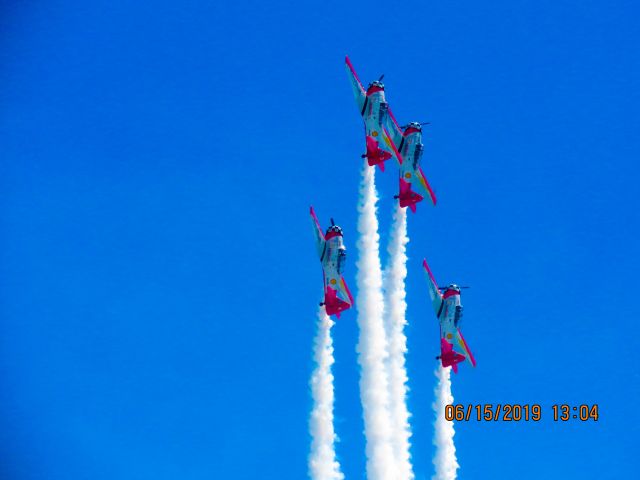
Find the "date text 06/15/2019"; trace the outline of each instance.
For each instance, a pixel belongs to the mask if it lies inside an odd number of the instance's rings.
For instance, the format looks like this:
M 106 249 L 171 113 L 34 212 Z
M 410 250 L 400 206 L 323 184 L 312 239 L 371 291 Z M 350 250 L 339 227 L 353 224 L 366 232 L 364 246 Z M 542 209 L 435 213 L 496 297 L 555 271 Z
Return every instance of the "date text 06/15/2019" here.
M 508 422 L 528 421 L 539 422 L 543 416 L 543 409 L 540 404 L 481 404 L 475 405 L 451 404 L 445 406 L 445 420 L 450 421 L 469 421 L 473 420 L 480 421 L 503 421 Z M 567 421 L 574 420 L 586 422 L 591 421 L 598 421 L 599 415 L 599 409 L 598 404 L 589 405 L 585 404 L 578 405 L 560 404 L 553 404 L 550 410 L 554 421 Z

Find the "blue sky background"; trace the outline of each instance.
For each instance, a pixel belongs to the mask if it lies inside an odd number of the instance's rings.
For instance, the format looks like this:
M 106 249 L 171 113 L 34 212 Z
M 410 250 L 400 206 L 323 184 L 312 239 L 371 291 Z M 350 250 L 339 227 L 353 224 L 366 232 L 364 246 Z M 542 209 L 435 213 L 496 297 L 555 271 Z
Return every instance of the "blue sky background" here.
M 0 477 L 10 479 L 298 479 L 306 477 L 312 339 L 321 279 L 307 212 L 312 203 L 324 225 L 331 215 L 344 229 L 350 254 L 346 277 L 355 294 L 356 208 L 363 127 L 343 67 L 348 52 L 364 83 L 384 73 L 388 99 L 399 121 L 427 120 L 424 169 L 440 201 L 436 210 L 422 205 L 409 219 L 408 336 L 414 464 L 418 480 L 431 477 L 434 370 L 438 331 L 419 264 L 426 255 L 438 281 L 472 285 L 465 293 L 465 336 L 478 361 L 477 369 L 463 368 L 452 384 L 455 400 L 464 403 L 542 403 L 545 417 L 540 423 L 457 423 L 455 438 L 462 479 L 507 478 L 624 478 L 636 473 L 639 426 L 638 295 L 639 58 L 638 5 L 633 1 L 357 2 L 155 2 L 150 6 L 118 1 L 75 1 L 3 2 L 0 11 Z M 337 451 L 347 479 L 364 478 L 365 456 L 355 348 L 358 334 L 353 310 L 335 326 Z M 553 423 L 551 404 L 600 404 L 600 422 Z M 378 177 L 383 246 L 387 238 L 397 180 L 393 168 Z

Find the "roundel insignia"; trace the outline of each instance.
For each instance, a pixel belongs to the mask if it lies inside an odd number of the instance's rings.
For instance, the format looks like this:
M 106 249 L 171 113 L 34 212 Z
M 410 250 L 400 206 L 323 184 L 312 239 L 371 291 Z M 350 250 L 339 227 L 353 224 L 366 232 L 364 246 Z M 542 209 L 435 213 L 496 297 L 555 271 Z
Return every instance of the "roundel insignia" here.
M 331 284 L 334 285 L 336 284 L 336 279 L 334 278 L 333 277 L 330 281 Z
M 448 339 L 452 339 L 452 337 L 453 337 L 451 333 L 448 333 L 447 336 Z
M 409 179 L 410 177 L 411 179 L 411 174 L 412 173 L 408 172 L 405 174 L 405 178 Z
M 378 132 L 377 131 L 373 131 L 372 134 L 373 137 L 377 137 L 378 136 Z

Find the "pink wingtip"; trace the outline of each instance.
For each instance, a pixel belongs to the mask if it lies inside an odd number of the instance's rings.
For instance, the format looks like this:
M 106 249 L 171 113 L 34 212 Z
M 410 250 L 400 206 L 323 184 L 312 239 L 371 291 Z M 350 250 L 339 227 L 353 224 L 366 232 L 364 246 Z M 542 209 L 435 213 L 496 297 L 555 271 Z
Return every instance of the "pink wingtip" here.
M 403 161 L 403 157 L 397 149 L 386 128 L 384 126 L 383 129 L 385 133 L 389 139 L 393 150 L 400 165 L 402 165 Z
M 435 206 L 437 204 L 437 200 L 434 192 L 429 183 L 423 170 L 422 171 L 422 167 L 418 167 L 420 172 L 425 180 L 425 183 L 431 199 L 432 203 Z
M 410 203 L 409 207 L 413 213 L 416 213 L 417 210 L 416 205 L 415 203 L 411 204 Z
M 458 328 L 458 333 L 460 336 L 465 347 L 465 348 L 469 355 L 469 359 L 473 367 L 476 367 L 476 361 L 470 349 L 469 348 L 467 343 L 462 334 L 460 330 Z
M 310 208 L 310 214 L 312 218 L 312 219 L 316 226 L 318 231 L 321 238 L 325 239 L 325 236 L 320 225 L 319 219 L 318 218 L 312 206 Z
M 437 285 L 437 283 L 431 270 L 427 263 L 426 259 L 423 259 L 423 266 L 429 275 L 430 278 L 435 285 Z
M 317 216 L 315 212 L 313 207 L 311 205 L 310 210 L 310 214 L 314 220 L 315 220 L 319 227 L 319 221 Z
M 362 89 L 364 90 L 364 88 L 362 85 L 362 83 L 359 78 L 352 63 L 350 59 L 347 54 L 347 56 L 345 56 L 345 62 L 347 66 L 355 78 Z
M 346 282 L 345 280 L 344 282 L 344 277 L 342 277 L 342 280 L 346 291 L 352 306 L 354 304 L 354 300 L 352 295 L 350 291 Z
M 377 164 L 381 171 L 384 172 L 385 170 L 384 161 L 381 162 Z

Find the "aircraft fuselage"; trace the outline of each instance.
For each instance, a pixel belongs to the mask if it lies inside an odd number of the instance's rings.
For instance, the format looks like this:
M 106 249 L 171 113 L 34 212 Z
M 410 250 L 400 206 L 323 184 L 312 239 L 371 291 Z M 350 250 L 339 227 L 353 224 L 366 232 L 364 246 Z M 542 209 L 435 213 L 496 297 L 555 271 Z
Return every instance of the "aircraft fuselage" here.
M 342 235 L 338 234 L 331 236 L 333 232 L 327 232 L 325 245 L 320 260 L 329 284 L 336 284 L 330 280 L 339 281 L 344 269 L 346 258 L 346 248 L 344 245 Z
M 453 343 L 456 338 L 456 332 L 460 322 L 463 308 L 461 302 L 461 297 L 459 293 L 452 290 L 447 290 L 444 294 L 444 299 L 439 317 L 441 329 L 441 338 L 446 339 L 449 343 Z
M 369 94 L 366 98 L 364 106 L 361 112 L 365 125 L 366 135 L 374 137 L 377 141 L 381 134 L 388 108 L 388 105 L 385 98 L 384 90 L 379 90 Z
M 404 136 L 401 142 L 397 147 L 403 158 L 403 162 L 400 166 L 400 176 L 407 181 L 414 175 L 419 166 L 420 159 L 423 153 L 422 134 L 420 130 L 412 129 L 413 130 Z

